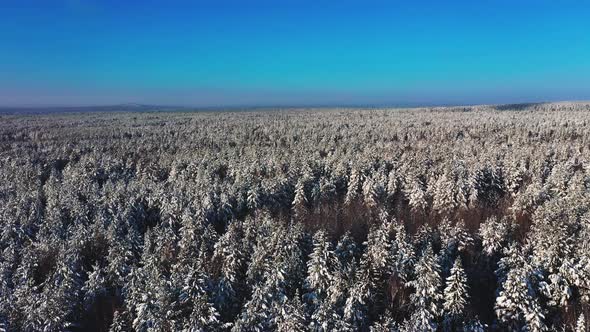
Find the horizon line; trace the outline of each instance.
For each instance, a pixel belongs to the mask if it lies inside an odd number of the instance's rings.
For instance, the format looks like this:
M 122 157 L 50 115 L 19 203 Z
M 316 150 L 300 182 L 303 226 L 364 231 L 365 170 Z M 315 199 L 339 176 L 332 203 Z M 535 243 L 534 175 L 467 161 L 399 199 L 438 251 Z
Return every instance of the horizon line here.
M 0 105 L 0 110 L 32 110 L 55 109 L 71 109 L 94 108 L 114 108 L 118 107 L 125 108 L 154 108 L 177 109 L 258 109 L 278 108 L 280 109 L 293 108 L 410 108 L 433 107 L 461 107 L 484 106 L 513 105 L 563 103 L 588 103 L 590 100 L 537 100 L 535 101 L 526 101 L 490 103 L 439 103 L 433 102 L 429 103 L 413 102 L 385 103 L 313 103 L 307 104 L 303 103 L 299 104 L 294 103 L 276 104 L 234 104 L 202 105 L 183 105 L 131 103 L 88 104 L 70 105 L 46 104 L 48 105 Z

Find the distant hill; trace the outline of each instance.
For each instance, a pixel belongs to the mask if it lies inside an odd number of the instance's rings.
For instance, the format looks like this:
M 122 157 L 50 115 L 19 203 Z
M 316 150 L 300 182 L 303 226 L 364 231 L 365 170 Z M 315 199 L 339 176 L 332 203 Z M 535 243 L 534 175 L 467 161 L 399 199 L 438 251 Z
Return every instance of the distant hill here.
M 506 104 L 484 105 L 447 106 L 427 107 L 418 107 L 415 109 L 435 111 L 458 112 L 492 111 L 504 111 L 508 112 L 517 111 L 590 111 L 590 101 L 560 101 L 558 102 L 523 103 L 515 104 Z

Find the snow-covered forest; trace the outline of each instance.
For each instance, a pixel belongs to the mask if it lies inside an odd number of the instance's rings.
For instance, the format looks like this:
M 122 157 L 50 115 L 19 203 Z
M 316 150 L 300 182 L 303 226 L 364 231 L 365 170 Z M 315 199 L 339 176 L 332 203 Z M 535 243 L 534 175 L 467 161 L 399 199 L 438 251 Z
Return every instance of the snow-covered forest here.
M 325 109 L 237 112 L 141 112 L 32 115 L 0 115 L 0 331 L 561 331 L 590 332 L 590 104 L 562 104 L 380 110 Z

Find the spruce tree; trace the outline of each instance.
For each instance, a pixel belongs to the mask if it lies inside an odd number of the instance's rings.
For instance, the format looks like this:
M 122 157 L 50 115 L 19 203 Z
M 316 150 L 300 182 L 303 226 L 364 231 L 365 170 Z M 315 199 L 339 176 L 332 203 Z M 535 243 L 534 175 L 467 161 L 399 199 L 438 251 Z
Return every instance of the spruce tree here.
M 305 287 L 309 292 L 304 296 L 309 299 L 313 303 L 323 300 L 327 295 L 328 289 L 332 281 L 333 276 L 330 270 L 334 263 L 335 258 L 329 242 L 324 231 L 321 230 L 316 232 L 313 238 L 313 251 L 310 255 L 307 264 L 308 273 L 305 282 Z
M 445 318 L 444 322 L 446 330 L 455 330 L 466 316 L 465 313 L 469 296 L 467 290 L 467 277 L 462 267 L 461 258 L 457 257 L 451 269 L 449 277 L 446 280 L 446 285 L 444 291 L 444 301 L 443 306 L 445 314 Z
M 577 322 L 576 323 L 575 332 L 585 332 L 587 331 L 585 317 L 583 313 L 581 313 L 578 318 Z
M 440 268 L 430 245 L 423 252 L 421 257 L 415 267 L 415 279 L 407 283 L 414 289 L 414 293 L 410 297 L 414 310 L 412 317 L 413 325 L 416 328 L 424 331 L 429 330 L 436 330 L 438 325 L 437 321 L 441 313 L 440 306 L 440 302 L 443 297 L 441 293 L 441 283 Z
M 294 296 L 290 299 L 281 308 L 279 317 L 277 319 L 277 331 L 280 332 L 303 332 L 308 330 L 308 326 L 306 320 L 303 303 L 301 302 L 299 292 L 297 291 Z

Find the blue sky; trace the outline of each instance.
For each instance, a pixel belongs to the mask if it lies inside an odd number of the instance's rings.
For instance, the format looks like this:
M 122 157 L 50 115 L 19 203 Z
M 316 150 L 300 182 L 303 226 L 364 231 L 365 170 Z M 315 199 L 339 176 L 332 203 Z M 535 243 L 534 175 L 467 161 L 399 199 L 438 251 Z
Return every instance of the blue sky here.
M 511 102 L 590 99 L 590 5 L 582 1 L 321 1 L 258 1 L 120 1 L 76 0 L 62 1 L 2 0 L 0 6 L 0 106 L 85 105 L 135 103 L 200 106 L 273 105 L 374 105 L 504 103 Z

